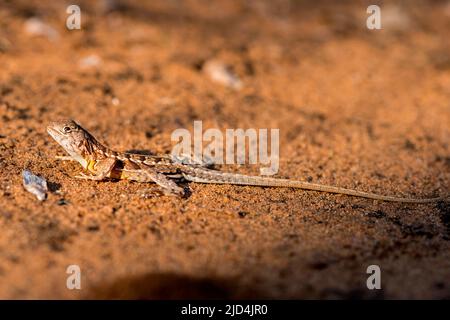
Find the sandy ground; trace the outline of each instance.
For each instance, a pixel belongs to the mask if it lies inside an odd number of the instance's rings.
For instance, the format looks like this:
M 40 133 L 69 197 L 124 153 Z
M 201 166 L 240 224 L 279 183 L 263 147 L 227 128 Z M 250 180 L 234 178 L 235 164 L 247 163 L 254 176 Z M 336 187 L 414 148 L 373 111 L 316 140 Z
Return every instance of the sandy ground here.
M 191 184 L 192 195 L 185 199 L 146 192 L 155 186 L 121 181 L 98 182 L 74 180 L 81 167 L 75 163 L 59 162 L 53 158 L 64 152 L 46 133 L 47 122 L 63 117 L 72 117 L 116 150 L 149 150 L 162 153 L 171 152 L 171 132 L 178 128 L 192 129 L 194 120 L 203 120 L 204 128 L 280 128 L 280 176 L 398 196 L 429 197 L 450 193 L 450 1 L 381 1 L 383 30 L 368 30 L 365 25 L 367 2 L 304 1 L 78 1 L 82 11 L 82 30 L 67 31 L 65 25 L 67 1 L 0 1 L 0 298 L 361 298 L 366 299 L 417 298 L 450 298 L 450 203 L 420 205 L 396 204 L 302 190 Z M 239 91 L 211 80 L 201 69 L 211 58 L 228 64 L 243 83 Z M 51 190 L 46 201 L 40 202 L 22 188 L 21 172 L 25 167 L 47 179 Z M 382 290 L 368 291 L 366 268 L 375 263 L 382 270 Z M 66 268 L 73 264 L 80 265 L 82 290 L 66 289 Z M 259 166 L 225 166 L 220 169 L 257 175 Z M 37 33 L 29 19 L 34 17 L 46 26 Z

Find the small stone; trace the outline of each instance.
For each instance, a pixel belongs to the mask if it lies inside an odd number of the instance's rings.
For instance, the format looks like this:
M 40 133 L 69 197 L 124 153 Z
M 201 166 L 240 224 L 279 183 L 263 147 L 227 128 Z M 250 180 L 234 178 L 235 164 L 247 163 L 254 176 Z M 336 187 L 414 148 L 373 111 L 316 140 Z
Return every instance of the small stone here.
M 239 217 L 243 218 L 247 216 L 248 214 L 248 212 L 243 211 L 239 211 L 238 213 Z
M 222 84 L 233 89 L 238 90 L 242 88 L 242 83 L 238 76 L 234 74 L 229 66 L 218 60 L 209 60 L 204 64 L 203 68 L 203 72 L 209 76 L 211 80 Z
M 96 222 L 90 222 L 87 226 L 87 230 L 91 232 L 95 232 L 100 230 L 100 225 Z
M 35 17 L 33 17 L 26 20 L 25 25 L 25 30 L 28 34 L 32 35 L 41 36 L 47 37 L 48 39 L 53 41 L 57 39 L 59 37 L 59 33 L 52 27 L 44 22 L 40 19 Z
M 97 55 L 93 54 L 80 59 L 78 63 L 81 68 L 94 68 L 99 66 L 102 62 L 101 58 Z
M 44 201 L 46 198 L 48 189 L 46 180 L 44 178 L 34 175 L 31 171 L 27 170 L 24 170 L 22 174 L 23 178 L 23 184 L 25 189 L 29 192 L 35 195 L 39 201 Z
M 61 206 L 68 205 L 69 203 L 67 200 L 63 199 L 59 199 L 57 203 L 57 205 Z
M 120 104 L 120 100 L 116 97 L 113 97 L 111 101 L 114 106 L 118 106 Z

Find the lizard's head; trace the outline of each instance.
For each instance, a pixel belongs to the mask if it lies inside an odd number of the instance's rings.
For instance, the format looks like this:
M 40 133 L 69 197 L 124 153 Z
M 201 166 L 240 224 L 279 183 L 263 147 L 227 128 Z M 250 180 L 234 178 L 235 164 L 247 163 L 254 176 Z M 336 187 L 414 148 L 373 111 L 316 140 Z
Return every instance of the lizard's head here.
M 88 160 L 93 153 L 97 145 L 97 142 L 94 137 L 73 120 L 67 119 L 53 122 L 48 125 L 47 130 L 51 137 L 69 153 L 71 157 L 78 161 L 83 167 L 86 167 Z

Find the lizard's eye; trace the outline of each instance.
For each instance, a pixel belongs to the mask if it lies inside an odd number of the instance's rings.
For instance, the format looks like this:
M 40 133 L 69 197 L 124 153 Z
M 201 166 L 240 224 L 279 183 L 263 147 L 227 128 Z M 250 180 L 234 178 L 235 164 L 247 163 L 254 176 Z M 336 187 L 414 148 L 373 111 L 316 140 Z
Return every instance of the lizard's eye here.
M 71 128 L 69 126 L 65 126 L 64 128 L 63 126 L 63 131 L 64 133 L 68 133 L 71 132 Z

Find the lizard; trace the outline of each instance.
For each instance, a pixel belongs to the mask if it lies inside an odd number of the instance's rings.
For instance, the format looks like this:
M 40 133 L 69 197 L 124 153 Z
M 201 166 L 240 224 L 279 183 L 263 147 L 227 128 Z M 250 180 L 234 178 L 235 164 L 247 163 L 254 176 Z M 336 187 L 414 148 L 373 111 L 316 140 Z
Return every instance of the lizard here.
M 185 190 L 176 183 L 175 179 L 183 178 L 190 182 L 198 183 L 244 185 L 250 186 L 295 188 L 346 195 L 384 201 L 408 203 L 428 203 L 448 199 L 449 196 L 416 199 L 382 195 L 344 188 L 301 181 L 278 178 L 255 176 L 226 172 L 211 169 L 203 165 L 194 163 L 187 163 L 171 155 L 148 155 L 126 152 L 118 152 L 113 150 L 101 143 L 85 129 L 73 120 L 68 118 L 48 124 L 47 133 L 71 156 L 59 158 L 63 160 L 76 160 L 89 174 L 82 173 L 74 178 L 99 181 L 110 179 L 122 179 L 146 183 L 154 182 L 168 193 L 180 196 L 185 196 Z

